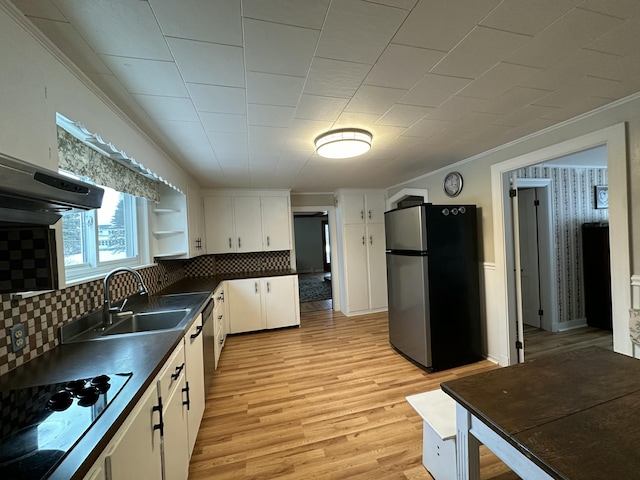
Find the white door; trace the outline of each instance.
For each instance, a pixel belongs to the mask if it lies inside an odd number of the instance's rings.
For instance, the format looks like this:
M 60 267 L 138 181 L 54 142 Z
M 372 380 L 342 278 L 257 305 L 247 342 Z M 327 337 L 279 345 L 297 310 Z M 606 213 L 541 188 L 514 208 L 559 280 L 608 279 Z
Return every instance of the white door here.
M 298 305 L 297 284 L 295 276 L 282 276 L 280 277 L 270 277 L 261 280 L 262 286 L 262 294 L 266 324 L 266 328 L 276 328 L 288 326 L 299 325 L 299 316 L 297 313 Z
M 234 280 L 226 282 L 226 296 L 225 301 L 228 302 L 229 314 L 229 333 L 236 333 L 260 330 L 264 329 L 265 327 L 261 310 L 261 291 L 259 279 L 245 279 L 243 280 Z
M 368 257 L 370 296 L 370 307 L 373 309 L 379 309 L 387 307 L 387 292 L 386 269 L 385 240 L 385 233 L 384 224 L 369 224 L 367 228 Z
M 518 193 L 520 256 L 520 269 L 522 296 L 522 302 L 523 324 L 538 328 L 542 327 L 539 312 L 541 307 L 540 300 L 538 240 L 536 193 L 535 188 L 519 188 Z
M 360 311 L 369 309 L 368 265 L 367 256 L 367 242 L 366 233 L 364 225 L 344 225 L 345 251 L 345 265 L 344 265 L 346 281 L 346 296 L 347 312 L 353 312 Z
M 178 383 L 171 392 L 168 399 L 163 399 L 164 404 L 163 413 L 164 425 L 163 448 L 165 476 L 165 480 L 186 480 L 188 477 L 189 461 L 188 438 L 188 424 L 186 400 L 186 389 L 185 376 L 183 372 Z
M 290 232 L 291 224 L 291 216 L 289 208 L 289 199 L 284 195 L 279 197 L 261 197 L 262 207 L 263 243 L 265 251 L 279 251 L 291 249 L 291 236 Z
M 189 455 L 192 453 L 196 440 L 205 407 L 204 372 L 203 334 L 201 329 L 198 328 L 202 326 L 202 315 L 195 321 L 185 337 L 185 355 L 186 371 L 189 393 L 188 421 Z M 215 321 L 213 318 L 208 321 Z
M 232 253 L 236 251 L 235 235 L 234 230 L 234 218 L 233 201 L 232 197 L 216 196 L 208 196 L 204 198 L 205 229 L 207 241 L 207 253 L 212 254 Z
M 384 223 L 385 199 L 383 194 L 367 194 L 366 197 L 366 221 L 369 223 Z
M 241 196 L 233 198 L 234 208 L 235 240 L 237 252 L 257 252 L 263 250 L 262 235 L 262 219 L 261 212 L 260 197 L 256 196 Z
M 364 195 L 358 194 L 344 194 L 341 198 L 343 204 L 342 209 L 344 217 L 343 220 L 345 224 L 360 224 L 365 222 L 365 210 Z

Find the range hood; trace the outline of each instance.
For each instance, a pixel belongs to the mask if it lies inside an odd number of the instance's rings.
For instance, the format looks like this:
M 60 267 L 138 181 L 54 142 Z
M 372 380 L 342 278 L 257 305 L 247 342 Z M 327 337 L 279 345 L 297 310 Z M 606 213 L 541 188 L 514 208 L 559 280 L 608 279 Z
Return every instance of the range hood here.
M 89 210 L 101 207 L 104 192 L 102 188 L 70 178 L 53 171 L 34 165 L 30 164 L 6 155 L 0 154 L 0 222 L 21 223 L 45 225 L 51 225 L 57 222 L 61 217 L 61 213 L 74 210 Z

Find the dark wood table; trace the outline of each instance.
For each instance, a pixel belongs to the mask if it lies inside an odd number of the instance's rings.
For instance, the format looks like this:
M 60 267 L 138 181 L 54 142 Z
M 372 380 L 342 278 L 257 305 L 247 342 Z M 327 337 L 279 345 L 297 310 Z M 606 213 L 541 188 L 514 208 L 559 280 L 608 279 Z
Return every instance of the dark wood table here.
M 588 347 L 581 349 L 538 358 L 521 364 L 442 383 L 440 387 L 456 401 L 458 479 L 479 479 L 479 445 L 483 443 L 523 479 L 622 480 L 640 479 L 640 360 L 597 347 Z

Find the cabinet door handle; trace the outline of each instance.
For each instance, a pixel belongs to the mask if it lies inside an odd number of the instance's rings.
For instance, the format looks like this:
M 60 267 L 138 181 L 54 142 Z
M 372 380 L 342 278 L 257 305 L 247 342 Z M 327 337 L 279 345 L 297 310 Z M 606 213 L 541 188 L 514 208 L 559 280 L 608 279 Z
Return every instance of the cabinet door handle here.
M 270 282 L 267 282 L 267 293 L 270 293 Z
M 222 338 L 219 340 L 219 344 L 222 345 L 224 342 L 224 338 Z
M 361 219 L 364 220 L 364 210 L 361 210 Z
M 258 282 L 256 282 L 254 283 L 255 287 L 255 294 L 259 293 L 258 292 Z
M 190 338 L 193 339 L 197 338 L 199 336 L 203 329 L 203 327 L 204 326 L 200 325 L 196 327 L 196 333 L 190 335 Z
M 175 367 L 175 371 L 172 375 L 171 373 L 171 379 L 173 380 L 177 380 L 180 376 L 181 373 L 185 366 L 185 365 L 183 362 L 182 365 Z
M 229 237 L 229 247 L 231 250 L 232 246 L 232 239 L 233 238 Z
M 238 248 L 241 248 L 241 239 L 242 238 L 238 237 Z
M 164 435 L 163 409 L 162 401 L 162 397 L 158 397 L 158 405 L 154 406 L 151 411 L 157 412 L 155 411 L 159 412 L 159 423 L 153 425 L 153 430 L 160 430 L 160 434 L 162 438 Z
M 368 210 L 368 217 L 371 221 L 372 217 L 372 211 L 370 210 Z
M 223 315 L 218 315 L 218 320 L 221 320 L 223 317 Z
M 266 238 L 267 242 L 267 246 L 270 246 L 270 238 L 268 235 Z
M 370 246 L 371 245 L 373 245 L 373 238 L 371 234 L 369 237 Z
M 366 245 L 366 243 L 365 236 L 362 236 L 362 244 L 365 245 Z
M 187 406 L 187 410 L 190 410 L 190 397 L 189 393 L 190 391 L 188 382 L 186 382 L 186 386 L 182 390 L 183 393 L 186 393 L 186 400 L 183 400 L 182 404 Z

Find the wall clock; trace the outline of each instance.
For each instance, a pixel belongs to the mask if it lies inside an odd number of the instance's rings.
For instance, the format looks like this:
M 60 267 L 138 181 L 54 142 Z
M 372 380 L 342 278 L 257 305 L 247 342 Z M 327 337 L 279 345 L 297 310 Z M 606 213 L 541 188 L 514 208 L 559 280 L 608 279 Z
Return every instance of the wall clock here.
M 463 178 L 459 172 L 449 172 L 445 177 L 443 184 L 443 188 L 445 193 L 450 197 L 455 197 L 460 194 L 463 186 Z

